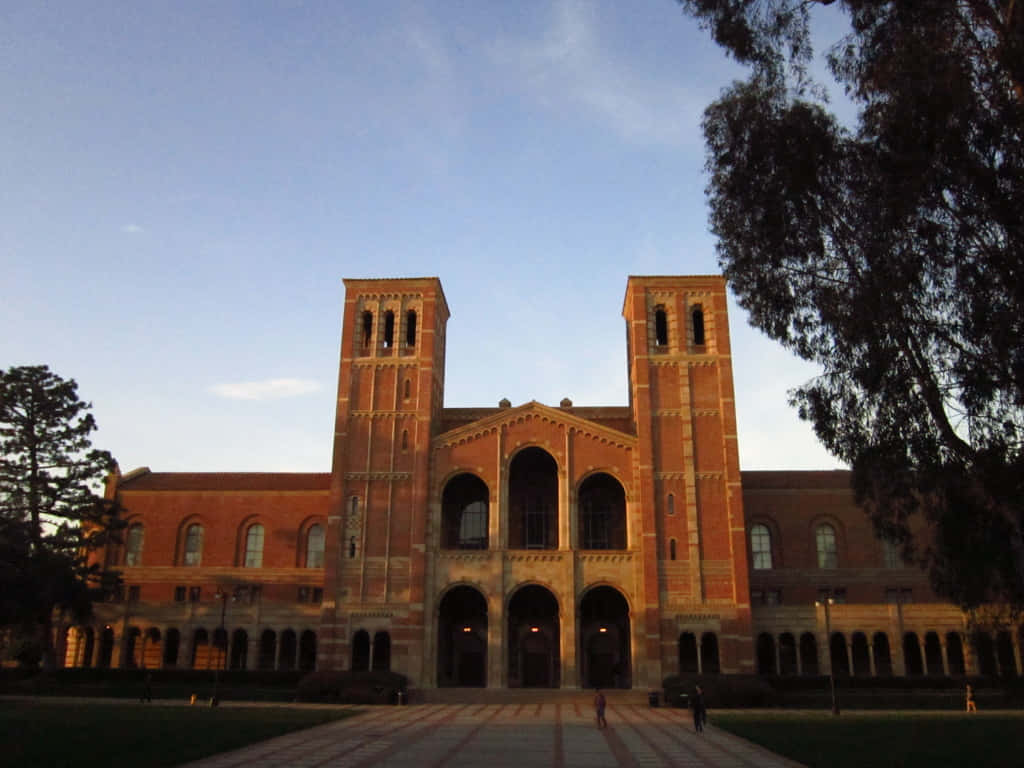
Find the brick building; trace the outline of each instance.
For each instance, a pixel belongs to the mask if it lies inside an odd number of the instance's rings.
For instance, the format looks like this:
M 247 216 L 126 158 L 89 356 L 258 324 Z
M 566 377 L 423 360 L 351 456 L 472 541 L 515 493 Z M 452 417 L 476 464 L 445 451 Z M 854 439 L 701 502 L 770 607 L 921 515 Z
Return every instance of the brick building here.
M 123 575 L 122 599 L 98 606 L 96 625 L 61 632 L 66 665 L 274 669 L 391 669 L 406 674 L 414 686 L 654 687 L 676 672 L 818 674 L 1015 673 L 1020 667 L 1021 636 L 1005 632 L 967 638 L 961 611 L 936 599 L 919 569 L 905 567 L 895 549 L 874 538 L 869 521 L 853 504 L 845 472 L 740 472 L 725 283 L 719 276 L 629 278 L 625 296 L 629 405 L 605 407 L 500 402 L 495 408 L 445 408 L 444 399 L 446 299 L 436 278 L 347 280 L 331 472 L 327 473 L 155 473 L 143 468 L 112 479 L 107 491 L 123 501 L 129 524 L 123 546 L 104 555 Z

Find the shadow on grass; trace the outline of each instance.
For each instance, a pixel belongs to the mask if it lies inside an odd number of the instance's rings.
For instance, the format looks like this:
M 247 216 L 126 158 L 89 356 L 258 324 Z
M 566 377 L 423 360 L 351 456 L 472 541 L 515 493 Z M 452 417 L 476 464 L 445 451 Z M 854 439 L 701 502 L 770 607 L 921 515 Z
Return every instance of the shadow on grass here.
M 712 714 L 715 725 L 801 763 L 816 768 L 937 768 L 944 766 L 968 766 L 972 768 L 1002 768 L 1021 764 L 1020 736 L 1024 729 L 1024 712 L 1011 711 L 987 712 L 969 716 L 959 712 L 881 712 L 849 711 L 837 718 L 828 713 L 799 711 L 722 711 Z
M 134 765 L 156 768 L 175 765 L 356 714 L 353 710 L 286 708 L 282 707 L 221 708 L 128 704 L 73 703 L 67 700 L 0 701 L 0 766 L 73 766 L 77 767 Z

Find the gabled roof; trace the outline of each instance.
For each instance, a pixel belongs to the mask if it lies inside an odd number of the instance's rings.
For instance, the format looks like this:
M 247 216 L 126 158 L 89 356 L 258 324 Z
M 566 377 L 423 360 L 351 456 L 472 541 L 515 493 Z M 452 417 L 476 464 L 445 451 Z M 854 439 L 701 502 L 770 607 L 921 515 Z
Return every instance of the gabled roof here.
M 440 434 L 433 439 L 434 444 L 444 445 L 473 439 L 485 433 L 499 428 L 503 425 L 532 417 L 572 427 L 584 434 L 609 441 L 621 446 L 631 448 L 636 445 L 636 436 L 578 416 L 568 409 L 556 408 L 532 400 L 519 406 L 506 408 L 480 419 Z

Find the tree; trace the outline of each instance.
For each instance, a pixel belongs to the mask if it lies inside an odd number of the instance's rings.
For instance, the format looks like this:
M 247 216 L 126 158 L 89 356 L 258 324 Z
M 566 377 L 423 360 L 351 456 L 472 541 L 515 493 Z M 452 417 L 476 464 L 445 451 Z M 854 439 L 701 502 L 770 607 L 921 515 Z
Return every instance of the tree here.
M 102 483 L 115 464 L 109 453 L 92 448 L 89 435 L 97 428 L 88 404 L 78 399 L 76 382 L 55 376 L 46 366 L 26 366 L 0 370 L 0 596 L 0 625 L 24 627 L 36 632 L 45 663 L 53 663 L 52 622 L 55 611 L 69 613 L 81 622 L 90 616 L 92 595 L 100 583 L 100 568 L 89 555 L 107 543 L 120 527 L 115 501 L 102 498 Z
M 841 0 L 837 5 L 849 22 L 849 32 L 829 49 L 828 70 L 859 110 L 855 126 L 844 126 L 829 110 L 824 88 L 809 76 L 812 59 L 810 11 L 832 0 L 679 0 L 729 54 L 752 68 L 748 81 L 733 84 L 704 114 L 712 230 L 718 237 L 719 263 L 754 325 L 801 357 L 820 365 L 823 374 L 791 392 L 791 402 L 828 449 L 851 466 L 855 497 L 871 516 L 880 535 L 897 542 L 926 565 L 938 592 L 968 609 L 994 601 L 1024 607 L 1024 214 L 1024 3 L 1013 0 Z M 929 536 L 912 536 L 914 515 L 923 516 Z

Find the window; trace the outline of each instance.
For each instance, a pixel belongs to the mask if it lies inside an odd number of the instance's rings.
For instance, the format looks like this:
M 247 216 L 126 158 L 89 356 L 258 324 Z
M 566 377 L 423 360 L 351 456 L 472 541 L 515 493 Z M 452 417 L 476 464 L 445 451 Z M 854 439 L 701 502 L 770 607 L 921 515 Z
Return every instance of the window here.
M 131 525 L 128 530 L 125 556 L 124 563 L 127 566 L 134 566 L 141 565 L 141 560 L 144 536 L 144 527 L 140 524 L 136 523 Z
M 693 310 L 691 315 L 693 336 L 693 341 L 695 346 L 705 346 L 705 336 L 704 317 L 702 308 L 698 307 Z
M 818 567 L 822 569 L 834 569 L 838 567 L 838 561 L 835 529 L 830 524 L 821 524 L 816 530 L 816 543 L 818 562 Z
M 762 524 L 756 524 L 751 527 L 750 533 L 752 557 L 752 567 L 757 570 L 769 570 L 773 568 L 771 539 L 771 533 L 767 526 Z
M 203 529 L 201 525 L 194 523 L 187 528 L 184 550 L 183 564 L 186 566 L 199 566 L 201 562 L 203 543 Z
M 409 347 L 414 347 L 416 342 L 417 322 L 417 316 L 415 310 L 408 310 L 406 318 L 406 345 Z
M 903 558 L 901 548 L 899 544 L 888 539 L 882 539 L 884 567 L 888 569 L 901 569 L 905 567 L 905 562 Z
M 456 476 L 446 484 L 442 497 L 442 546 L 446 548 L 463 549 L 488 549 L 489 508 L 489 490 L 482 480 L 468 473 Z
M 394 312 L 390 311 L 385 312 L 384 325 L 384 347 L 389 349 L 394 346 L 395 326 Z
M 312 602 L 316 604 L 322 603 L 323 597 L 323 588 L 319 587 L 314 587 L 312 591 Z
M 297 599 L 299 603 L 306 603 L 310 602 L 311 592 L 311 588 L 306 586 L 300 586 L 298 589 Z
M 580 528 L 582 540 L 582 549 L 626 549 L 626 514 L 625 493 L 620 483 L 613 477 L 605 473 L 598 473 L 587 478 L 580 486 L 579 497 Z
M 403 397 L 406 401 L 410 398 L 411 394 L 411 381 L 405 378 L 403 388 Z
M 751 603 L 754 605 L 778 605 L 782 604 L 782 594 L 780 589 L 766 589 L 762 590 L 758 589 L 751 591 Z
M 136 602 L 140 600 L 141 590 L 139 585 L 131 585 L 128 589 L 128 598 L 129 602 Z
M 364 311 L 362 318 L 362 342 L 363 354 L 367 354 L 372 346 L 373 313 L 369 311 Z
M 249 568 L 262 568 L 262 561 L 264 538 L 264 527 L 260 524 L 254 524 L 249 527 L 246 534 L 245 552 L 244 561 L 244 567 Z
M 195 603 L 200 601 L 201 597 L 201 588 L 197 586 L 189 587 L 189 601 Z
M 319 587 L 303 586 L 298 588 L 298 603 L 320 604 L 322 601 L 323 589 Z
M 657 307 L 655 311 L 655 344 L 660 347 L 668 345 L 668 326 L 667 315 L 663 307 Z
M 674 495 L 670 493 L 667 497 L 667 513 L 670 517 L 675 515 L 675 508 Z
M 308 530 L 306 539 L 306 568 L 322 568 L 324 564 L 324 549 L 325 545 L 324 530 L 322 526 L 318 524 L 314 524 Z
M 401 449 L 403 452 L 408 450 L 408 430 L 403 430 L 401 438 Z
M 669 542 L 669 560 L 675 561 L 677 557 L 677 543 L 675 538 L 671 538 Z
M 185 602 L 187 594 L 187 588 L 184 586 L 176 586 L 174 590 L 174 601 L 180 603 Z

